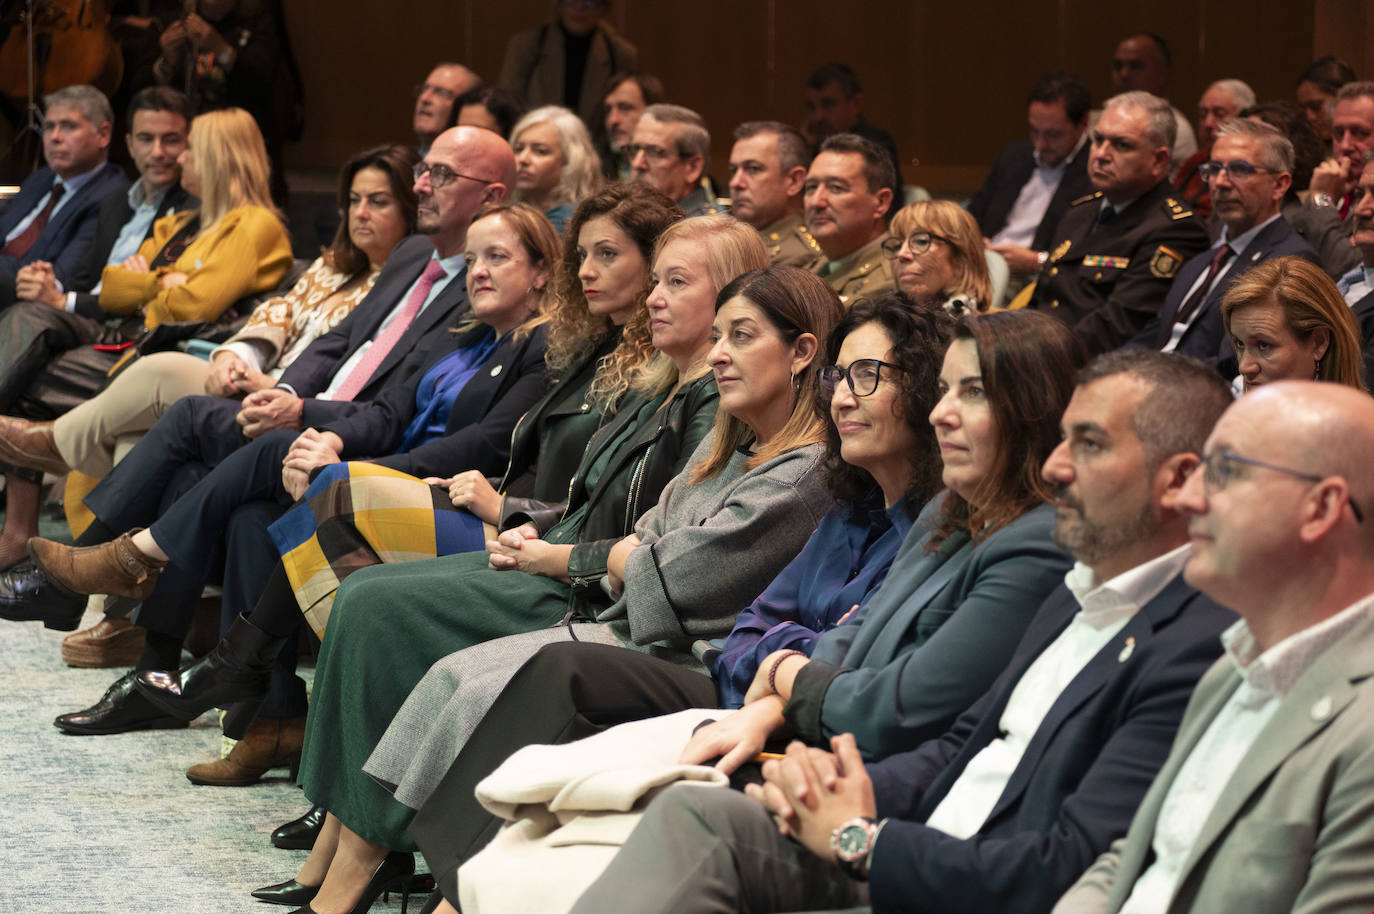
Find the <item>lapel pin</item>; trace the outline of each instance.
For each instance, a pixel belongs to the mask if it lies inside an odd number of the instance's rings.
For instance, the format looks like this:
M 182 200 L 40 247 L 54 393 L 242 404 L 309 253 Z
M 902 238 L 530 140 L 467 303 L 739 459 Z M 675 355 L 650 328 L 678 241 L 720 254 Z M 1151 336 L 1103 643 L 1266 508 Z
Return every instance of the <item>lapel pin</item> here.
M 1321 722 L 1326 720 L 1331 716 L 1333 709 L 1333 701 L 1330 696 L 1323 696 L 1312 705 L 1310 713 L 1314 721 Z
M 1262 255 L 1262 252 L 1256 250 L 1251 258 L 1252 262 L 1259 261 Z
M 501 373 L 502 369 L 502 365 L 497 365 L 491 370 L 490 375 L 492 377 L 496 377 Z
M 1128 637 L 1123 647 L 1118 655 L 1118 662 L 1124 663 L 1132 656 L 1135 646 L 1135 641 L 1134 637 Z

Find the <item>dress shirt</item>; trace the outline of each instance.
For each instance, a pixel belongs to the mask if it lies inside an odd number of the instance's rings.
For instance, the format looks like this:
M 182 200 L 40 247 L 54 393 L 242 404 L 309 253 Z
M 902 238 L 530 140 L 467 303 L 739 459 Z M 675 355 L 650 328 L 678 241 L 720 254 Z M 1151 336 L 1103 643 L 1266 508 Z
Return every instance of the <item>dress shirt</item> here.
M 1374 291 L 1374 266 L 1356 266 L 1346 273 L 1337 282 L 1338 288 L 1347 304 L 1353 306 Z
M 1138 878 L 1120 914 L 1151 914 L 1165 910 L 1177 887 L 1181 871 L 1218 798 L 1240 764 L 1253 747 L 1300 676 L 1374 608 L 1374 596 L 1367 597 L 1318 624 L 1289 637 L 1262 653 L 1243 618 L 1221 635 L 1226 654 L 1241 676 L 1241 683 L 1205 731 L 1179 769 L 1160 808 L 1152 844 L 1155 860 Z
M 437 261 L 446 274 L 434 282 L 427 297 L 416 314 L 416 320 L 452 281 L 464 282 L 465 260 L 464 254 L 460 253 L 447 258 L 432 257 L 430 261 Z M 317 396 L 321 399 L 331 399 L 337 389 L 372 345 L 371 340 L 355 350 L 334 372 L 327 389 Z M 380 336 L 398 316 L 424 276 L 424 268 L 417 278 L 397 300 L 393 308 L 374 333 L 373 340 Z
M 143 178 L 131 185 L 128 192 L 128 202 L 133 214 L 121 229 L 106 261 L 106 266 L 117 266 L 136 253 L 153 222 L 169 188 L 165 188 L 150 195 L 146 192 L 146 183 Z M 76 292 L 66 292 L 65 310 L 73 314 L 76 309 Z M 98 295 L 103 283 L 102 278 L 89 290 L 90 294 Z
M 1186 544 L 1101 583 L 1091 568 L 1078 562 L 1065 576 L 1065 584 L 1081 607 L 1061 634 L 1030 664 L 1011 693 L 999 723 L 1002 735 L 974 756 L 925 824 L 961 840 L 977 834 L 1000 798 L 1032 738 L 1062 692 L 1109 641 L 1181 571 L 1191 552 Z
M 1035 166 L 1027 182 L 1023 185 L 1002 229 L 991 240 L 993 245 L 1012 244 L 1024 247 L 1029 246 L 1070 164 L 1088 138 L 1085 130 L 1075 147 L 1057 166 L 1047 166 L 1043 164 L 1038 151 L 1033 152 Z
M 65 185 L 65 191 L 54 207 L 49 217 L 49 221 L 92 179 L 105 163 L 102 161 L 86 172 L 69 178 L 55 177 L 49 191 L 43 195 L 25 217 L 11 231 L 4 239 L 5 244 L 23 233 L 46 206 L 52 194 L 52 188 L 61 185 Z
M 1274 221 L 1281 217 L 1278 213 L 1243 233 L 1235 239 L 1228 241 L 1229 227 L 1223 225 L 1219 240 L 1208 250 L 1213 253 L 1228 242 L 1234 253 L 1230 260 L 1224 264 L 1215 276 L 1212 287 L 1215 289 L 1241 260 L 1242 256 L 1259 232 Z M 1204 309 L 1200 305 L 1188 315 L 1186 320 L 1174 323 L 1169 341 L 1160 349 L 1164 352 L 1173 352 L 1190 325 Z M 1209 271 L 1205 269 L 1189 288 L 1179 303 L 1187 302 L 1206 279 Z

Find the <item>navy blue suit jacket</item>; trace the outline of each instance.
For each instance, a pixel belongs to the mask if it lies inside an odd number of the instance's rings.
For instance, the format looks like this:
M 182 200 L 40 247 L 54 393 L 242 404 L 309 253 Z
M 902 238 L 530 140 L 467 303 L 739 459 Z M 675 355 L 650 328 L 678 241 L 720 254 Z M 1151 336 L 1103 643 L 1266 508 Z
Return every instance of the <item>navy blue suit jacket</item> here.
M 0 255 L 0 271 L 14 278 L 20 267 L 30 262 L 42 260 L 51 263 L 56 277 L 66 288 L 70 285 L 73 272 L 83 259 L 96 234 L 100 202 L 113 191 L 128 189 L 128 179 L 117 165 L 105 162 L 86 184 L 54 214 L 23 259 Z M 56 173 L 44 165 L 22 183 L 20 191 L 0 218 L 0 239 L 9 234 L 51 188 Z
M 996 235 L 1005 225 L 1017 198 L 1034 171 L 1033 147 L 1029 140 L 1019 140 L 1008 144 L 1003 148 L 985 182 L 969 200 L 967 208 L 977 221 L 984 236 L 990 238 Z M 1048 250 L 1052 245 L 1055 228 L 1072 201 L 1095 191 L 1086 170 L 1090 144 L 1086 142 L 1070 161 L 1029 246 L 1035 250 Z
M 1221 313 L 1221 300 L 1232 284 L 1251 268 L 1273 257 L 1297 255 L 1321 267 L 1319 256 L 1281 215 L 1257 234 L 1240 257 L 1212 288 L 1175 349 L 1177 353 L 1194 357 L 1211 364 L 1234 355 L 1225 334 Z M 1168 342 L 1180 307 L 1193 284 L 1208 270 L 1215 251 L 1210 247 L 1189 260 L 1180 268 L 1161 308 L 1129 345 L 1133 347 L 1160 349 Z
M 1005 673 L 944 737 L 870 766 L 879 817 L 890 817 L 875 846 L 870 877 L 873 911 L 996 911 L 1014 914 L 1044 913 L 1113 840 L 1125 834 L 1138 805 L 1165 759 L 1195 683 L 1221 652 L 1218 635 L 1236 619 L 1233 614 L 1184 583 L 1180 575 L 1143 608 L 1097 654 L 1056 699 L 978 835 L 960 840 L 923 825 L 974 756 L 1000 735 L 999 722 L 1012 691 L 1033 661 L 1061 634 L 1079 607 L 1063 585 L 1049 596 L 1030 625 Z

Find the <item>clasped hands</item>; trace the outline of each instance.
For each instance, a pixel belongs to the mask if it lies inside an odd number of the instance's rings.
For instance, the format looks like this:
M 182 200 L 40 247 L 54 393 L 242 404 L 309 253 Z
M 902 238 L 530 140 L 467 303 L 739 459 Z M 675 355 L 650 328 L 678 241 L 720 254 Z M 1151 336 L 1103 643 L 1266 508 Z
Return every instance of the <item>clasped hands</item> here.
M 333 432 L 320 432 L 308 427 L 293 443 L 283 461 L 282 482 L 284 488 L 293 499 L 299 499 L 309 485 L 311 472 L 318 467 L 339 462 L 344 445 L 342 439 Z
M 783 759 L 766 761 L 762 767 L 763 785 L 747 784 L 744 792 L 773 816 L 781 835 L 792 837 L 821 859 L 835 860 L 829 841 L 835 828 L 854 817 L 875 817 L 876 805 L 872 785 L 853 735 L 846 733 L 831 738 L 831 752 L 807 746 L 798 741 L 791 742 Z

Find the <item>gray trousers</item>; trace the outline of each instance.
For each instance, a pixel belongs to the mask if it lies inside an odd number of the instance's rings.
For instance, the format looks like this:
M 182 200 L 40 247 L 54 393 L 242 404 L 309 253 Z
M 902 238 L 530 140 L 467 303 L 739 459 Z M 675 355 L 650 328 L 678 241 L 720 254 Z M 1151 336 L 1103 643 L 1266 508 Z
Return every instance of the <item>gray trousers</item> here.
M 628 914 L 733 914 L 737 912 L 784 912 L 847 908 L 868 903 L 866 886 L 847 877 L 833 862 L 819 860 L 801 845 L 780 835 L 772 819 L 758 804 L 736 790 L 680 784 L 656 798 L 609 867 L 576 903 L 572 914 L 599 914 L 611 910 Z

